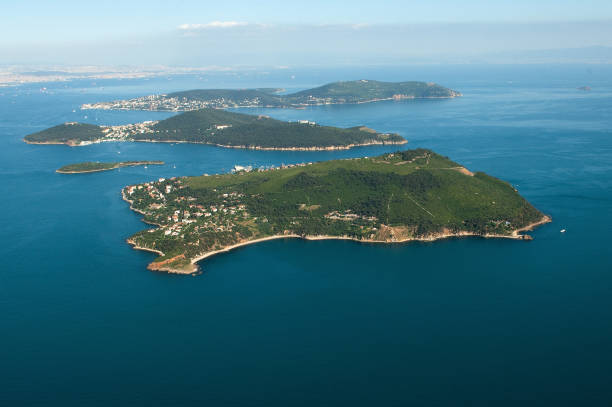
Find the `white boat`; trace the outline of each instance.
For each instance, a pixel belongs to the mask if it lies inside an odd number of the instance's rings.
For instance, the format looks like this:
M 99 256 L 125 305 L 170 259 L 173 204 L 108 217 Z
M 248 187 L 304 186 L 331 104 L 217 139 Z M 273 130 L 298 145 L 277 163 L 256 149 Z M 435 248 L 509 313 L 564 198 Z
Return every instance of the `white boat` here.
M 562 229 L 561 228 L 560 233 L 565 233 L 566 231 L 566 229 Z

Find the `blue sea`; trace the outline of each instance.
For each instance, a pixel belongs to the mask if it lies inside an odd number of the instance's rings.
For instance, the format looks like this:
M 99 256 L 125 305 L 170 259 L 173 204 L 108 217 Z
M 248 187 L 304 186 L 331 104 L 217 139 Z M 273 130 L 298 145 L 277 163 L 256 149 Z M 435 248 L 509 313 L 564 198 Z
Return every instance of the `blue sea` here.
M 292 69 L 219 73 L 126 80 L 81 80 L 0 88 L 0 260 L 0 406 L 423 406 L 612 405 L 612 67 L 603 65 L 437 66 Z M 512 183 L 524 197 L 554 220 L 532 232 L 533 242 L 467 238 L 424 243 L 375 245 L 344 241 L 275 240 L 242 248 L 201 261 L 201 276 L 177 276 L 145 270 L 155 255 L 130 249 L 124 239 L 147 226 L 120 198 L 121 187 L 162 177 L 226 172 L 235 164 L 267 165 L 374 155 L 398 149 L 397 145 L 328 152 L 261 152 L 182 144 L 109 143 L 80 147 L 26 145 L 22 136 L 66 121 L 117 124 L 170 117 L 168 112 L 79 111 L 82 103 L 205 87 L 283 87 L 288 91 L 304 89 L 335 80 L 361 79 L 433 81 L 463 92 L 463 97 L 447 100 L 411 100 L 358 105 L 312 107 L 305 110 L 258 109 L 242 111 L 288 120 L 306 119 L 335 126 L 363 125 L 406 137 L 409 148 L 428 147 L 474 170 L 483 171 Z M 55 174 L 61 165 L 88 160 L 164 160 L 166 165 L 81 175 Z

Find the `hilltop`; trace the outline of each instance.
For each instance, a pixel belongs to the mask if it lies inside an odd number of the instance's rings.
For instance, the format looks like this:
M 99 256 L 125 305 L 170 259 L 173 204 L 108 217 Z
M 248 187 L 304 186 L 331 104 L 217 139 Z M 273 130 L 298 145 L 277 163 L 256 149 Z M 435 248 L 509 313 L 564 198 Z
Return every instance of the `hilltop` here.
M 185 112 L 161 121 L 154 121 L 118 126 L 100 126 L 78 123 L 68 123 L 26 136 L 24 142 L 34 144 L 64 144 L 76 146 L 108 141 L 179 142 L 209 144 L 223 147 L 271 150 L 310 150 L 347 149 L 352 147 L 379 144 L 403 144 L 407 141 L 397 134 L 379 133 L 362 126 L 346 128 L 319 125 L 309 121 L 286 122 L 259 115 L 250 115 L 209 108 Z
M 473 173 L 456 163 L 429 150 L 416 149 L 374 157 L 300 164 L 264 170 L 207 176 L 164 179 L 124 188 L 123 196 L 133 209 L 144 216 L 143 220 L 158 227 L 137 233 L 127 240 L 136 248 L 155 252 L 160 256 L 149 265 L 150 269 L 181 273 L 197 272 L 196 262 L 205 257 L 242 245 L 275 238 L 298 237 L 309 239 L 349 239 L 367 242 L 402 242 L 412 240 L 431 240 L 454 236 L 475 236 L 526 239 L 520 232 L 551 220 L 530 204 L 508 183 L 479 172 Z
M 87 145 L 104 138 L 105 134 L 101 126 L 83 123 L 73 122 L 68 122 L 36 133 L 31 134 L 25 137 L 24 141 L 29 144 L 65 144 L 70 146 Z
M 325 104 L 364 103 L 385 100 L 395 99 L 434 98 L 449 98 L 460 96 L 460 93 L 433 83 L 417 82 L 386 82 L 367 80 L 335 82 L 316 88 L 303 91 L 288 95 L 284 99 L 287 103 L 298 105 Z
M 385 82 L 370 80 L 335 82 L 311 89 L 284 95 L 278 93 L 282 89 L 203 89 L 191 90 L 159 95 L 153 95 L 127 100 L 123 100 L 81 105 L 82 109 L 150 110 L 173 111 L 187 111 L 205 108 L 271 107 L 302 108 L 306 106 L 330 104 L 347 104 L 364 103 L 388 100 L 427 98 L 452 98 L 462 95 L 458 92 L 433 83 L 413 81 L 405 82 Z

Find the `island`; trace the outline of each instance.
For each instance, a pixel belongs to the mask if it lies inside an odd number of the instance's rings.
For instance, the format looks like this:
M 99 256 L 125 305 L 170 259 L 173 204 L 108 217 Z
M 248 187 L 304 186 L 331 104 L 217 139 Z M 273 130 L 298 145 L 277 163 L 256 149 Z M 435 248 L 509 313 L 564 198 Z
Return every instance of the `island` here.
M 124 162 L 85 162 L 66 165 L 56 170 L 57 173 L 68 174 L 88 173 L 112 170 L 123 167 L 134 166 L 160 165 L 164 165 L 164 161 L 126 161 Z
M 283 108 L 303 108 L 307 106 L 338 104 L 351 104 L 366 103 L 390 100 L 433 98 L 453 98 L 461 95 L 461 93 L 430 82 L 419 82 L 415 81 L 401 82 L 387 82 L 363 80 L 334 82 L 319 87 L 285 95 L 279 94 L 282 89 L 203 89 L 183 91 L 166 94 L 152 95 L 126 100 L 85 104 L 81 105 L 81 109 L 178 111 L 197 110 L 203 108 L 241 108 L 254 107 Z
M 360 242 L 376 242 L 391 243 L 418 240 L 429 241 L 451 237 L 476 236 L 528 240 L 530 236 L 520 233 L 552 220 L 525 200 L 510 184 L 481 172 L 474 173 L 445 157 L 426 149 L 415 149 L 377 156 L 312 163 L 303 163 L 256 169 L 237 165 L 232 173 L 191 177 L 174 177 L 125 187 L 122 191 L 123 199 L 129 203 L 130 208 L 143 216 L 143 221 L 156 227 L 136 233 L 127 240 L 134 248 L 153 252 L 159 256 L 148 265 L 148 269 L 173 273 L 189 274 L 198 273 L 197 262 L 212 255 L 245 245 L 278 238 L 329 239 L 348 239 Z
M 291 122 L 276 120 L 264 115 L 251 115 L 210 108 L 185 112 L 161 121 L 147 121 L 142 123 L 114 126 L 103 126 L 74 122 L 69 122 L 26 136 L 23 141 L 30 144 L 63 144 L 71 146 L 81 146 L 103 142 L 137 141 L 143 142 L 192 143 L 206 144 L 229 148 L 243 148 L 265 150 L 324 150 L 347 149 L 359 146 L 394 144 L 403 144 L 408 141 L 396 134 L 380 133 L 364 126 L 345 128 L 325 126 L 306 120 Z

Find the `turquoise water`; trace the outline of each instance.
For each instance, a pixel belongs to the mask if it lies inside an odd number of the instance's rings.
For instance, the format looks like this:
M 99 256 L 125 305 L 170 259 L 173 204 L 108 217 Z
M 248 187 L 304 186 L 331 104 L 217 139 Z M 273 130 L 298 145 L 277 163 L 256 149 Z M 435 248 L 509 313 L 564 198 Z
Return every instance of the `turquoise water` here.
M 124 81 L 88 81 L 42 85 L 0 89 L 0 191 L 2 195 L 0 259 L 0 405 L 106 406 L 111 405 L 245 405 L 249 406 L 322 405 L 609 405 L 612 355 L 612 261 L 610 239 L 612 217 L 612 68 L 592 66 L 521 66 L 470 67 L 375 68 L 301 71 Z M 429 147 L 467 166 L 505 179 L 555 222 L 537 229 L 531 242 L 473 239 L 455 239 L 429 243 L 373 245 L 342 241 L 277 240 L 246 247 L 202 261 L 203 275 L 187 277 L 148 272 L 145 267 L 155 256 L 131 249 L 123 240 L 146 226 L 119 197 L 122 186 L 165 176 L 225 172 L 235 164 L 276 164 L 378 154 L 396 147 L 372 147 L 340 152 L 254 152 L 193 145 L 109 143 L 78 148 L 27 145 L 20 141 L 25 134 L 62 122 L 76 120 L 112 124 L 169 117 L 170 113 L 78 111 L 80 103 L 197 87 L 280 86 L 296 90 L 333 80 L 363 77 L 383 80 L 430 79 L 464 92 L 464 97 L 451 100 L 408 101 L 349 106 L 316 107 L 305 110 L 255 110 L 282 119 L 304 119 L 341 126 L 366 125 L 378 130 L 398 132 L 409 140 L 409 147 Z M 123 168 L 119 171 L 70 176 L 53 173 L 61 164 L 89 160 L 133 160 L 165 160 L 166 166 Z M 575 90 L 584 84 L 593 87 L 591 93 Z

